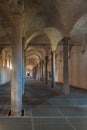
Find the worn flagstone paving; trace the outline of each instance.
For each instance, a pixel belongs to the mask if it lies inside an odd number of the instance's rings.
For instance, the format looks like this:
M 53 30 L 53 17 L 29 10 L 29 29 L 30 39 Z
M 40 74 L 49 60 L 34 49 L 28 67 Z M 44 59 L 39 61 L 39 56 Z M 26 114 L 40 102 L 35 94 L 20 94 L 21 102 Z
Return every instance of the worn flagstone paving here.
M 10 83 L 0 86 L 0 130 L 13 130 L 17 129 L 26 130 L 67 130 L 87 130 L 87 91 L 86 91 L 79 89 L 71 88 L 71 94 L 68 96 L 64 96 L 61 92 L 60 84 L 57 88 L 54 89 L 44 84 L 43 84 L 39 81 L 37 81 L 33 79 L 28 79 L 27 78 L 26 83 L 25 93 L 23 97 L 23 102 L 24 116 L 22 117 L 8 117 L 7 115 L 10 109 Z

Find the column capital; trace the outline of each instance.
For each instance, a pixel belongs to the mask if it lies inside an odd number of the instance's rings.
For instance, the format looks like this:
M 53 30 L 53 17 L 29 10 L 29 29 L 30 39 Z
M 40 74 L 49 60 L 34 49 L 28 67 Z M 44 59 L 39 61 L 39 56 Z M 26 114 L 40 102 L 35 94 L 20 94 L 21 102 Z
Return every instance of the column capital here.
M 68 36 L 64 36 L 62 40 L 62 41 L 64 44 L 68 44 L 68 42 L 70 39 L 70 37 Z
M 55 51 L 51 51 L 50 53 L 52 54 L 56 53 L 56 49 Z
M 14 0 L 14 2 L 13 0 L 10 4 L 10 8 L 9 11 L 13 20 L 14 24 L 18 23 L 17 22 L 21 23 L 23 18 L 22 15 L 23 17 L 24 5 L 23 1 Z
M 44 63 L 44 60 L 41 60 L 41 63 Z
M 41 64 L 41 61 L 38 63 Z
M 2 4 L 7 4 L 5 5 L 9 4 L 9 1 L 7 0 L 0 0 L 1 5 Z
M 47 56 L 46 54 L 45 59 L 48 59 L 48 55 Z
M 24 44 L 25 40 L 25 37 L 22 37 L 22 41 Z

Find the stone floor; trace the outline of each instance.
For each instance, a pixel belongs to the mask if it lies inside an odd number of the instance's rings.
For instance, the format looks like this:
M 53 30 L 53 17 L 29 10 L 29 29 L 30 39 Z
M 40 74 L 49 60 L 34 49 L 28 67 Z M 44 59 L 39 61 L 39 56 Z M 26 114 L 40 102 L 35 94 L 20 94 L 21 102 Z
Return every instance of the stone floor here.
M 10 84 L 8 83 L 0 87 L 0 130 L 20 130 L 18 129 L 25 130 L 68 130 L 87 130 L 87 91 L 86 91 L 79 89 L 71 88 L 71 93 L 69 96 L 65 96 L 61 93 L 62 85 L 58 85 L 57 88 L 53 89 L 45 85 L 40 82 L 33 79 L 28 79 L 27 78 L 26 83 L 25 93 L 23 97 L 23 102 L 24 116 L 22 117 L 8 117 L 7 115 L 10 109 L 10 92 L 9 88 Z

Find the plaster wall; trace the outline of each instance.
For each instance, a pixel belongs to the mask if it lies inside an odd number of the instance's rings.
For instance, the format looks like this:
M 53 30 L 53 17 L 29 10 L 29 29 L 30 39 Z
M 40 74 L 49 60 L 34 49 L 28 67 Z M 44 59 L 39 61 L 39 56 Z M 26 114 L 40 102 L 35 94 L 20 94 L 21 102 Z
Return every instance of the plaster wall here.
M 74 86 L 75 87 L 86 89 L 87 89 L 87 51 L 86 49 L 84 54 L 82 54 L 81 50 L 82 52 L 82 46 L 73 46 L 71 52 L 70 51 L 69 66 L 69 77 L 70 85 Z M 57 69 L 58 67 L 58 82 L 63 83 L 63 59 L 61 53 L 59 53 L 57 57 L 58 62 L 57 67 L 58 65 Z
M 87 89 L 87 52 L 86 50 L 84 54 L 82 54 L 81 50 L 82 52 L 82 47 L 80 46 L 74 46 L 71 51 L 70 56 L 70 61 L 69 59 L 70 65 L 70 84 L 77 87 L 85 89 Z

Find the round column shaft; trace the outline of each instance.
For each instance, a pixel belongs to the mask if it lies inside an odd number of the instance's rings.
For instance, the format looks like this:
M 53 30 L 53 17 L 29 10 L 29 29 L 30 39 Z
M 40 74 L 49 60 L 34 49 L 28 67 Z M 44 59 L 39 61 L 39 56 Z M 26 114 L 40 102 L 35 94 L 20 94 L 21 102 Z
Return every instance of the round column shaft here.
M 68 48 L 69 50 L 68 42 L 69 38 L 68 37 L 64 37 L 63 42 L 64 43 L 63 48 L 63 92 L 66 96 L 67 95 L 70 93 L 69 80 L 69 69 L 68 56 Z
M 55 67 L 55 51 L 53 52 L 51 52 L 51 61 L 52 73 L 52 86 L 54 89 L 55 85 L 55 74 L 56 76 Z
M 42 82 L 44 82 L 44 61 L 42 59 Z
M 45 56 L 45 83 L 48 84 L 48 56 Z
M 25 69 L 24 56 L 24 46 L 25 38 L 23 36 L 22 41 L 22 72 L 23 70 L 22 75 L 22 92 L 24 95 L 25 85 L 25 77 L 26 79 L 25 74 Z
M 14 116 L 20 116 L 22 111 L 22 95 L 23 91 L 22 93 L 23 89 L 22 88 L 23 86 L 22 77 L 23 79 L 22 75 L 23 71 L 22 70 L 22 66 L 23 62 L 22 57 L 22 49 L 23 51 L 22 46 L 22 36 L 20 23 L 17 22 L 20 20 L 16 21 L 15 26 L 13 32 L 13 43 L 14 45 L 12 47 L 12 73 L 11 88 L 11 115 Z

